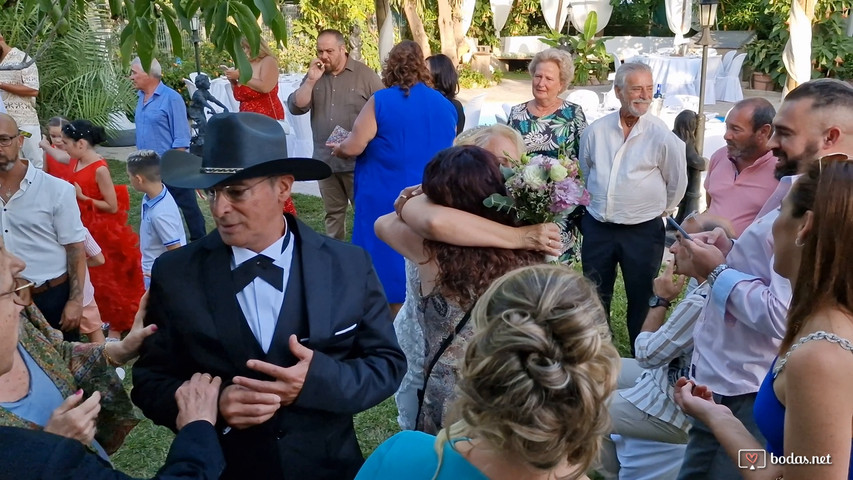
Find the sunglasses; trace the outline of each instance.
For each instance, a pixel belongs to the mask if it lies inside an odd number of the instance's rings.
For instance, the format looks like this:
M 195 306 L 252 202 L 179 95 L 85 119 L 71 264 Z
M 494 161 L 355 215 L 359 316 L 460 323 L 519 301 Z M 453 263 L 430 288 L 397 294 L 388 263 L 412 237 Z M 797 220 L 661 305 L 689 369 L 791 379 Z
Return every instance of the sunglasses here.
M 271 177 L 264 177 L 259 180 L 249 185 L 228 185 L 209 188 L 204 190 L 207 199 L 211 204 L 218 198 L 224 197 L 231 203 L 239 203 L 248 199 L 250 190 Z

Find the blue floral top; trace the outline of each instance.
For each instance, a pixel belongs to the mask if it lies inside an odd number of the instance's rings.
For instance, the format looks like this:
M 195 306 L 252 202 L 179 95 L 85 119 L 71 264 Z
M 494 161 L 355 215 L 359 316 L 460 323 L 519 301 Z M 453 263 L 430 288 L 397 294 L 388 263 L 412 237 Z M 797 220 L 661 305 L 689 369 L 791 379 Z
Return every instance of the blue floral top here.
M 561 107 L 552 114 L 542 117 L 536 117 L 529 110 L 526 102 L 512 107 L 509 117 L 508 125 L 522 134 L 528 154 L 540 154 L 556 158 L 560 152 L 565 152 L 576 159 L 578 155 L 580 137 L 587 124 L 582 108 L 578 105 L 564 100 Z

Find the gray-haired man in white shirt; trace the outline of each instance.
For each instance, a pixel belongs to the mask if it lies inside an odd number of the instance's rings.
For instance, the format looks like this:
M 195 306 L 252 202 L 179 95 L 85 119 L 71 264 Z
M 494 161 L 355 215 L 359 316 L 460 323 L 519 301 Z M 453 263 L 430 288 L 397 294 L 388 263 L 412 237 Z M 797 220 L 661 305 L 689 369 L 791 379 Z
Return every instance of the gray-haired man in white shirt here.
M 649 307 L 649 299 L 652 295 L 652 282 L 659 269 L 664 247 L 665 231 L 661 216 L 678 205 L 686 189 L 686 152 L 684 143 L 673 134 L 661 119 L 646 114 L 654 92 L 652 74 L 648 66 L 638 63 L 624 63 L 616 73 L 615 92 L 622 106 L 620 110 L 606 116 L 590 125 L 582 134 L 579 150 L 580 167 L 591 195 L 591 202 L 581 224 L 583 239 L 581 252 L 584 275 L 596 283 L 603 303 L 609 313 L 617 266 L 621 267 L 628 301 L 627 322 L 632 351 Z

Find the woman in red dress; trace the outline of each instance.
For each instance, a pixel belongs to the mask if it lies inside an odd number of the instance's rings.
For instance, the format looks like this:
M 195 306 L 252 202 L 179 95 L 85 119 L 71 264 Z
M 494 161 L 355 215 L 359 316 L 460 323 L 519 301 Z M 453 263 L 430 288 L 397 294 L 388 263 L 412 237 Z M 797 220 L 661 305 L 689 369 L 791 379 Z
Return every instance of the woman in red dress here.
M 240 71 L 236 69 L 230 68 L 225 71 L 225 75 L 232 84 L 235 99 L 240 102 L 240 111 L 259 113 L 283 122 L 285 115 L 284 108 L 278 96 L 279 88 L 278 84 L 279 76 L 278 62 L 265 41 L 260 42 L 258 57 L 250 58 L 253 74 L 251 79 L 245 84 L 239 84 Z M 284 208 L 284 213 L 298 214 L 291 199 L 287 199 Z M 248 42 L 244 37 L 241 41 L 242 47 L 247 56 L 251 55 Z
M 144 292 L 138 236 L 127 223 L 128 218 L 129 196 L 126 185 L 114 186 L 106 161 L 94 150 L 94 146 L 105 140 L 105 130 L 86 120 L 76 120 L 62 127 L 65 149 L 71 157 L 71 182 L 75 186 L 83 223 L 101 248 L 106 260 L 104 265 L 90 272 L 92 284 L 95 288 L 95 298 L 104 320 L 110 324 L 110 336 L 116 338 L 131 328 L 139 301 Z

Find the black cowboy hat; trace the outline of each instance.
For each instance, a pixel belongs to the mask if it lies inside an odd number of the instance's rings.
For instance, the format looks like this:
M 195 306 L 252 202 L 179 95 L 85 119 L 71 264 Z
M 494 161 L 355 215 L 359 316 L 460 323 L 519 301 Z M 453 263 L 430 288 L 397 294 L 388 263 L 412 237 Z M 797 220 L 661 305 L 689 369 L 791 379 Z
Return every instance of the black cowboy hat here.
M 329 177 L 332 170 L 324 162 L 310 158 L 288 157 L 284 132 L 278 121 L 265 115 L 247 112 L 237 113 L 226 112 L 214 115 L 208 120 L 202 158 L 181 150 L 169 150 L 162 156 L 161 173 L 164 183 L 177 187 L 188 188 L 208 188 L 221 183 L 266 176 L 290 174 L 297 180 L 317 180 Z

